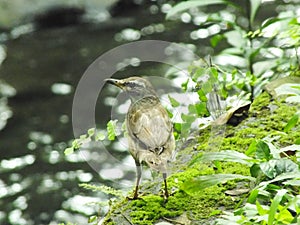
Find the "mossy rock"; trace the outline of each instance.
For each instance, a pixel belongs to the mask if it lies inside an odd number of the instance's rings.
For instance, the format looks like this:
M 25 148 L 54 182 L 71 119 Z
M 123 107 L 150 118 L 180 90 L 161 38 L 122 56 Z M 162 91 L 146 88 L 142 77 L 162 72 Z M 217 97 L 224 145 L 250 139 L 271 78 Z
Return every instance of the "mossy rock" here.
M 237 204 L 242 202 L 246 194 L 238 196 L 229 196 L 224 192 L 242 184 L 247 186 L 246 182 L 231 181 L 224 184 L 213 186 L 191 196 L 184 192 L 181 187 L 184 182 L 198 176 L 219 173 L 220 171 L 216 169 L 213 163 L 196 163 L 189 167 L 189 162 L 200 153 L 207 151 L 234 150 L 241 152 L 245 152 L 253 140 L 268 137 L 280 136 L 276 141 L 279 146 L 284 146 L 294 144 L 296 140 L 300 138 L 300 125 L 286 133 L 282 132 L 289 119 L 300 109 L 300 106 L 287 103 L 282 99 L 273 99 L 266 91 L 254 100 L 249 111 L 249 117 L 235 127 L 231 126 L 209 127 L 200 131 L 197 135 L 193 137 L 194 141 L 185 146 L 178 154 L 176 161 L 172 163 L 172 173 L 168 178 L 168 184 L 172 194 L 166 203 L 162 196 L 162 193 L 154 190 L 162 189 L 162 183 L 159 181 L 154 181 L 150 183 L 144 183 L 141 190 L 144 194 L 140 199 L 132 201 L 125 199 L 113 202 L 110 210 L 104 220 L 103 224 L 116 225 L 122 224 L 150 225 L 164 221 L 173 224 L 213 224 L 213 220 L 221 214 L 223 210 L 232 210 Z M 230 163 L 221 163 L 222 173 L 232 173 L 246 175 L 250 175 L 249 168 L 238 163 Z

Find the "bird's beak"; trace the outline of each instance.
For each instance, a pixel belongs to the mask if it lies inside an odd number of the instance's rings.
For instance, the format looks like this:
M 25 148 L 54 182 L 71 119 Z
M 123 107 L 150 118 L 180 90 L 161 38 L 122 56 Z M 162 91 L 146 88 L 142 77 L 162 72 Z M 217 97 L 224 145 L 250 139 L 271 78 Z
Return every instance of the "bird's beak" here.
M 116 86 L 120 88 L 123 88 L 123 82 L 121 80 L 109 78 L 110 79 L 105 79 L 104 81 L 108 83 Z

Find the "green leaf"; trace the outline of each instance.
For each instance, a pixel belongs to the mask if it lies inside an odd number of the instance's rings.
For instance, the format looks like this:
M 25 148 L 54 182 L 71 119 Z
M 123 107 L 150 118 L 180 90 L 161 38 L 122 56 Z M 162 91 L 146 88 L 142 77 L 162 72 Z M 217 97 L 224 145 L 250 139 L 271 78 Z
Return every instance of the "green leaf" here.
M 260 205 L 259 201 L 254 202 L 256 203 L 256 206 L 258 214 L 261 216 L 268 214 L 268 210 L 263 208 L 261 204 Z
M 257 140 L 253 140 L 248 148 L 245 153 L 248 157 L 249 156 L 253 154 L 255 151 L 256 153 L 257 147 Z
M 268 18 L 263 22 L 261 27 L 259 28 L 262 30 L 270 25 L 272 25 L 272 24 L 283 20 L 286 18 L 271 17 L 273 18 Z
M 196 67 L 191 74 L 192 74 L 192 79 L 194 82 L 198 82 L 199 77 L 201 77 L 205 75 L 207 75 L 207 68 L 201 67 Z
M 74 152 L 74 148 L 73 147 L 69 147 L 65 149 L 64 152 L 65 155 L 69 155 L 73 153 Z
M 87 134 L 82 134 L 84 135 L 80 135 L 79 140 L 83 141 L 83 140 L 87 139 L 88 135 L 87 137 Z
M 223 171 L 222 166 L 220 161 L 216 160 L 214 161 L 213 162 L 213 163 L 218 173 L 221 173 Z
M 189 79 L 187 79 L 185 83 L 184 81 L 181 85 L 182 90 L 185 92 L 187 91 L 188 83 L 189 83 Z
M 277 96 L 284 95 L 294 95 L 299 96 L 300 94 L 300 89 L 299 91 L 296 87 L 295 89 L 296 85 L 296 84 L 286 83 L 283 84 L 275 88 L 274 90 L 277 95 Z M 297 84 L 297 86 L 299 86 L 300 88 L 300 84 Z
M 247 165 L 248 166 L 252 166 L 253 163 L 251 162 L 252 158 L 249 157 L 242 153 L 232 150 L 224 150 L 226 151 L 214 152 L 206 152 L 195 158 L 196 159 L 192 161 L 191 165 L 195 163 L 200 161 L 203 162 L 216 161 L 214 160 L 221 161 L 232 162 L 236 162 Z
M 250 24 L 253 24 L 255 16 L 256 16 L 257 11 L 261 4 L 261 0 L 250 0 L 251 9 L 250 18 Z
M 256 188 L 263 189 L 268 185 L 272 183 L 279 182 L 280 180 L 280 182 L 284 180 L 293 179 L 300 179 L 300 173 L 299 171 L 295 171 L 297 172 L 284 173 L 278 176 L 271 180 L 259 183 L 258 187 Z
M 183 183 L 181 187 L 181 189 L 190 195 L 196 195 L 204 189 L 220 183 L 223 183 L 231 180 L 240 179 L 244 179 L 249 180 L 254 182 L 256 180 L 255 179 L 249 176 L 245 176 L 236 174 L 213 174 L 211 175 L 207 175 L 194 178 Z
M 266 162 L 264 162 L 259 164 L 259 166 L 262 172 L 268 177 L 272 179 L 275 177 L 276 177 L 277 173 L 275 168 L 276 162 L 276 160 L 270 160 Z
M 296 124 L 297 124 L 299 119 L 299 115 L 298 114 L 294 114 L 292 118 L 288 121 L 287 125 L 284 127 L 284 132 L 288 132 L 289 131 L 293 128 L 294 128 Z
M 181 124 L 181 128 L 180 132 L 183 137 L 186 137 L 190 132 L 191 127 L 191 123 L 190 123 L 185 122 Z
M 209 71 L 211 76 L 213 80 L 214 81 L 218 80 L 218 71 L 216 67 L 210 67 Z
M 175 99 L 169 95 L 168 96 L 168 97 L 172 107 L 176 107 L 180 106 L 180 103 Z
M 275 164 L 276 174 L 279 175 L 285 173 L 293 172 L 297 172 L 298 170 L 298 165 L 291 160 L 287 158 L 282 158 L 277 160 L 276 161 L 276 166 Z
M 238 49 L 243 48 L 246 46 L 246 41 L 244 37 L 245 35 L 243 31 L 239 30 L 232 30 L 225 33 L 224 32 L 224 37 L 226 37 L 228 43 L 232 46 L 238 48 Z
M 218 35 L 214 35 L 210 40 L 210 43 L 213 48 L 215 48 L 218 44 L 220 41 L 224 39 L 224 35 L 216 34 Z
M 88 219 L 88 223 L 96 222 L 98 218 L 97 216 L 90 216 Z
M 287 207 L 280 205 L 278 207 L 279 213 L 275 215 L 275 216 L 276 221 L 279 221 L 283 223 L 281 224 L 297 225 L 298 224 L 294 223 L 292 222 L 296 222 L 297 218 L 297 215 L 295 218 L 291 213 L 287 208 Z
M 182 2 L 176 5 L 170 10 L 169 11 L 166 16 L 166 19 L 168 19 L 173 16 L 179 13 L 180 12 L 187 10 L 191 8 L 216 4 L 223 4 L 228 3 L 224 0 L 200 0 L 202 1 L 196 0 L 189 0 L 191 1 Z
M 278 191 L 273 200 L 271 204 L 268 218 L 268 225 L 273 225 L 274 223 L 273 224 L 275 217 L 275 215 L 277 211 L 279 205 L 283 197 L 287 192 L 287 191 L 288 190 L 282 189 Z
M 300 185 L 300 180 L 288 180 L 282 183 L 285 185 L 288 185 L 295 186 L 299 187 Z
M 189 104 L 188 106 L 188 110 L 189 114 L 197 114 L 197 112 L 196 108 L 194 104 Z
M 116 128 L 117 120 L 110 120 L 107 124 L 108 139 L 111 141 L 115 140 L 116 134 Z
M 101 141 L 105 140 L 105 134 L 102 132 L 100 131 L 96 133 L 95 140 L 97 141 Z
M 259 61 L 254 63 L 253 65 L 255 76 L 254 75 L 250 73 L 248 76 L 251 77 L 252 75 L 252 80 L 254 77 L 254 79 L 261 76 L 262 75 L 267 71 L 272 69 L 278 67 L 278 61 L 275 59 L 264 59 L 263 61 Z M 250 56 L 253 57 L 254 60 L 256 56 L 255 54 L 260 52 L 261 51 L 255 52 L 257 51 L 251 53 L 255 55 Z M 254 80 L 255 81 L 251 83 L 253 83 L 256 81 Z
M 90 137 L 94 135 L 95 133 L 95 128 L 90 128 L 87 133 L 88 133 L 88 134 Z
M 202 102 L 195 104 L 195 107 L 197 111 L 198 116 L 202 116 L 207 115 L 209 114 L 206 106 L 206 102 Z
M 189 124 L 193 123 L 196 119 L 196 117 L 191 115 L 183 114 L 181 114 L 181 119 L 185 122 Z
M 72 144 L 72 148 L 76 149 L 75 150 L 80 148 L 81 144 L 80 145 L 79 139 L 74 139 L 76 140 L 73 140 Z
M 258 164 L 253 164 L 250 168 L 250 173 L 252 177 L 258 178 L 261 173 L 260 165 Z
M 181 131 L 181 128 L 182 124 L 180 123 L 174 123 L 174 129 L 179 132 Z
M 262 142 L 261 140 L 257 142 L 256 158 L 257 157 L 259 159 L 270 160 L 272 157 L 271 153 L 270 155 L 270 150 L 268 144 L 266 144 L 263 140 Z
M 167 113 L 168 113 L 168 117 L 171 118 L 173 118 L 174 115 L 173 114 L 170 110 L 166 109 Z
M 208 99 L 207 99 L 206 95 L 202 89 L 199 89 L 197 92 L 199 99 L 201 102 L 207 102 Z
M 259 194 L 259 190 L 257 189 L 253 189 L 250 194 L 247 200 L 248 203 L 254 204 L 256 202 L 258 194 Z

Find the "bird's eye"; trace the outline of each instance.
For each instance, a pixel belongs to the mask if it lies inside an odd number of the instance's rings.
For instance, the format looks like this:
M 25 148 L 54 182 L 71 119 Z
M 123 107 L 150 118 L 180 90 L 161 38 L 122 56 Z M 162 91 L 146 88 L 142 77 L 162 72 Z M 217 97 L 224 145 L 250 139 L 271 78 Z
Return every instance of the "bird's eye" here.
M 131 82 L 127 82 L 126 85 L 127 86 L 131 88 L 133 88 L 137 85 L 135 83 Z
M 137 82 L 126 82 L 125 85 L 130 88 L 145 88 L 144 84 Z

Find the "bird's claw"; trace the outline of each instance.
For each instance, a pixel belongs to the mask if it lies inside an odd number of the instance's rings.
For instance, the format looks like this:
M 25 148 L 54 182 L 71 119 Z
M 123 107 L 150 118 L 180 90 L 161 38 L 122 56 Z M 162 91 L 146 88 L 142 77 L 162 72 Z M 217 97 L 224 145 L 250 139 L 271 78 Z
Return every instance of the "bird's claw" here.
M 135 200 L 144 200 L 142 198 L 137 196 L 132 196 L 134 197 L 127 196 L 126 199 L 130 201 Z

